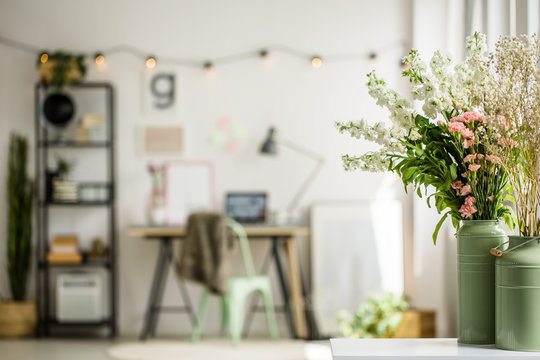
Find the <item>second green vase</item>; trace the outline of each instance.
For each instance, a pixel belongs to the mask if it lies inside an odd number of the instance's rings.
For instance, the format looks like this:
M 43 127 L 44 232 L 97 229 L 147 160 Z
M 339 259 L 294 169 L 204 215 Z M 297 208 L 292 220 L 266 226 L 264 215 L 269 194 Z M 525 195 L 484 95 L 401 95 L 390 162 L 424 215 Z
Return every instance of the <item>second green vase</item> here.
M 457 233 L 458 249 L 458 342 L 468 344 L 495 344 L 495 258 L 490 253 L 490 249 L 498 246 L 506 241 L 507 237 L 498 220 L 465 220 Z

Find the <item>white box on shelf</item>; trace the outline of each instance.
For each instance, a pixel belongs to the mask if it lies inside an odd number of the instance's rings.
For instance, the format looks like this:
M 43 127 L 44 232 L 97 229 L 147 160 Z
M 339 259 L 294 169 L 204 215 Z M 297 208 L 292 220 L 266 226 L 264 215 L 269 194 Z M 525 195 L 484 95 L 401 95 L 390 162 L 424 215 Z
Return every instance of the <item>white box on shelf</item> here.
M 61 322 L 68 322 L 101 321 L 103 318 L 102 295 L 103 289 L 101 275 L 92 273 L 64 273 L 57 276 L 57 293 L 56 310 L 57 320 Z

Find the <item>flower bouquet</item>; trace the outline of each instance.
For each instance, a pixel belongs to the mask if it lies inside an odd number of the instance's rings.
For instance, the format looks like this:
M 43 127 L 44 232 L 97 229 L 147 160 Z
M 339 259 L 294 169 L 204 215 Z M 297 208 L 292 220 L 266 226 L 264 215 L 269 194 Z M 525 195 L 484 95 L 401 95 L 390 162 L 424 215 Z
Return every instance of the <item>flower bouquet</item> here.
M 486 119 L 491 110 L 486 107 L 485 94 L 488 89 L 488 60 L 485 54 L 485 35 L 476 33 L 467 39 L 468 58 L 463 62 L 453 66 L 451 58 L 438 51 L 432 57 L 428 67 L 421 59 L 417 50 L 412 49 L 404 61 L 408 68 L 403 71 L 403 76 L 408 78 L 412 86 L 412 98 L 422 103 L 422 114 L 417 112 L 408 98 L 387 87 L 385 82 L 373 72 L 368 74 L 369 94 L 382 106 L 389 110 L 391 123 L 380 122 L 370 126 L 365 120 L 354 122 L 338 122 L 337 126 L 342 133 L 348 133 L 354 137 L 371 141 L 381 145 L 381 150 L 357 156 L 344 155 L 343 159 L 346 170 L 389 171 L 397 172 L 406 188 L 410 183 L 414 186 L 419 196 L 428 195 L 428 188 L 432 187 L 435 191 L 427 197 L 428 206 L 433 201 L 438 212 L 443 214 L 433 233 L 433 240 L 436 244 L 438 232 L 449 215 L 455 228 L 459 229 L 461 220 L 496 220 L 502 218 L 513 228 L 513 213 L 503 202 L 508 197 L 504 195 L 509 188 L 507 175 L 499 154 L 501 149 L 493 148 L 491 141 L 496 131 Z
M 442 217 L 435 228 L 432 238 L 435 244 L 442 224 L 448 216 L 457 230 L 458 260 L 458 342 L 473 344 L 490 344 L 495 342 L 495 260 L 489 254 L 490 249 L 500 247 L 507 238 L 498 221 L 503 218 L 510 227 L 514 228 L 514 214 L 503 201 L 512 199 L 507 192 L 511 191 L 506 153 L 517 151 L 512 139 L 503 139 L 500 129 L 508 121 L 499 114 L 495 96 L 493 67 L 485 54 L 485 35 L 476 33 L 467 39 L 468 56 L 464 62 L 453 65 L 451 59 L 437 51 L 426 66 L 415 49 L 403 61 L 408 67 L 403 73 L 411 82 L 411 97 L 421 103 L 422 113 L 417 112 L 408 98 L 387 87 L 384 81 L 371 72 L 368 76 L 369 94 L 390 111 L 390 125 L 383 122 L 370 125 L 365 121 L 337 123 L 339 130 L 355 137 L 375 142 L 381 145 L 381 150 L 357 156 L 343 155 L 345 168 L 349 170 L 360 169 L 372 171 L 390 170 L 398 174 L 406 187 L 412 184 L 420 197 L 427 196 L 428 206 L 432 201 Z

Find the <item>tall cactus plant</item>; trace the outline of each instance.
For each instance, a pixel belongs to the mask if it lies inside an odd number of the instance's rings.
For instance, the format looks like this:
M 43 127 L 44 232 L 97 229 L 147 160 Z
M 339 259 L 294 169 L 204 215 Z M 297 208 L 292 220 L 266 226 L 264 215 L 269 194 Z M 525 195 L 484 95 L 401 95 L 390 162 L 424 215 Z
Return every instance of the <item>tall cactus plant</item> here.
M 32 225 L 33 185 L 27 174 L 27 166 L 28 144 L 26 138 L 16 134 L 11 134 L 9 149 L 7 189 L 8 207 L 8 227 L 7 242 L 8 274 L 13 301 L 21 301 L 25 300 L 26 290 L 31 257 Z

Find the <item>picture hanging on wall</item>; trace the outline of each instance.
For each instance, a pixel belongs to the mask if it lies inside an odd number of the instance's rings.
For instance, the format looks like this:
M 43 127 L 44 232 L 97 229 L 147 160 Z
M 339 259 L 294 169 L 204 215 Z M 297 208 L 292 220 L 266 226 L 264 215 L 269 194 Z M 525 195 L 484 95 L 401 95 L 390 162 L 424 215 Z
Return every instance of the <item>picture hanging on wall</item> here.
M 177 77 L 174 71 L 170 70 L 145 69 L 143 77 L 143 96 L 144 112 L 148 115 L 152 116 L 152 118 L 174 120 L 177 110 L 178 101 L 177 92 Z
M 139 152 L 141 156 L 177 156 L 182 154 L 184 149 L 183 134 L 184 132 L 182 126 L 154 125 L 140 126 L 138 135 L 139 141 Z
M 165 197 L 167 213 L 167 221 L 169 225 L 185 225 L 189 214 L 199 211 L 212 211 L 216 209 L 215 200 L 215 180 L 213 163 L 205 161 L 171 161 L 166 164 L 165 177 Z

